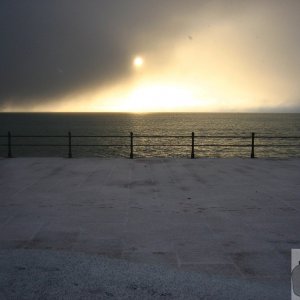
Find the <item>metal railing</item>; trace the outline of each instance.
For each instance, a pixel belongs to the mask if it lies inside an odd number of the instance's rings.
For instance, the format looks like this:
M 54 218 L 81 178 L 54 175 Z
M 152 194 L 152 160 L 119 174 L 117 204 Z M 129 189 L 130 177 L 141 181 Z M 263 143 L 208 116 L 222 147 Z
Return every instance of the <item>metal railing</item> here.
M 300 136 L 275 136 L 257 135 L 253 132 L 249 135 L 244 135 L 240 136 L 236 135 L 197 135 L 193 132 L 189 135 L 135 135 L 131 131 L 129 135 L 73 135 L 69 131 L 67 135 L 12 135 L 10 131 L 5 135 L 0 135 L 0 138 L 6 138 L 8 143 L 0 144 L 0 147 L 7 147 L 7 158 L 13 158 L 12 149 L 19 147 L 68 147 L 68 157 L 73 158 L 72 151 L 72 147 L 127 147 L 130 149 L 129 158 L 134 159 L 134 149 L 138 147 L 189 147 L 191 151 L 190 156 L 193 160 L 195 157 L 195 148 L 204 147 L 224 147 L 249 148 L 251 158 L 255 158 L 255 149 L 261 147 L 299 147 L 299 154 L 300 152 Z M 72 143 L 72 138 L 102 138 L 121 139 L 128 140 L 129 143 L 107 144 L 80 144 Z M 63 138 L 67 139 L 67 144 L 47 143 L 40 144 L 24 143 L 13 143 L 12 139 L 16 140 L 20 138 L 22 139 L 31 138 Z M 149 144 L 135 144 L 133 140 L 146 139 L 176 139 L 187 140 L 191 143 L 183 143 L 159 144 L 155 143 Z M 196 144 L 195 141 L 220 140 L 249 140 L 249 144 L 215 143 L 206 143 Z M 298 141 L 298 144 L 255 144 L 256 140 L 277 140 L 289 140 Z

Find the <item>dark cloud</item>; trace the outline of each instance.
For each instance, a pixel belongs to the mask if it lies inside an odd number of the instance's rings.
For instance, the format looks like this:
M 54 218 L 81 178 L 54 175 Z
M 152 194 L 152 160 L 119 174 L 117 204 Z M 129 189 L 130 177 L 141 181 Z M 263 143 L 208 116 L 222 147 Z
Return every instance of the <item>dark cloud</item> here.
M 128 47 L 118 36 L 117 27 L 121 25 L 114 22 L 111 13 L 104 5 L 91 1 L 84 2 L 72 1 L 10 1 L 6 3 L 1 3 L 1 68 L 0 72 L 1 84 L 0 98 L 3 104 L 7 98 L 12 98 L 19 102 L 32 99 L 54 97 L 76 89 L 95 84 L 104 84 L 114 79 L 124 76 L 128 71 Z

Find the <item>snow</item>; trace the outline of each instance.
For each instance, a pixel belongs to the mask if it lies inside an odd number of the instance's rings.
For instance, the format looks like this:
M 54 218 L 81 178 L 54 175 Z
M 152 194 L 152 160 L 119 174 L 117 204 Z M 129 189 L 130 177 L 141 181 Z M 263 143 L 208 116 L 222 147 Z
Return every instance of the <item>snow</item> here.
M 290 253 L 292 248 L 300 248 L 299 230 L 300 226 L 300 159 L 277 160 L 255 159 L 108 159 L 89 158 L 75 159 L 52 158 L 14 158 L 0 160 L 0 257 L 6 257 L 12 267 L 15 261 L 10 253 L 19 253 L 24 257 L 32 257 L 28 253 L 55 253 L 67 253 L 72 256 L 83 255 L 108 259 L 122 263 L 143 264 L 164 268 L 168 272 L 176 272 L 221 278 L 219 284 L 226 285 L 232 279 L 265 284 L 266 289 L 272 285 L 289 295 L 290 281 Z M 7 274 L 16 275 L 5 268 Z M 2 293 L 10 293 L 9 289 Z

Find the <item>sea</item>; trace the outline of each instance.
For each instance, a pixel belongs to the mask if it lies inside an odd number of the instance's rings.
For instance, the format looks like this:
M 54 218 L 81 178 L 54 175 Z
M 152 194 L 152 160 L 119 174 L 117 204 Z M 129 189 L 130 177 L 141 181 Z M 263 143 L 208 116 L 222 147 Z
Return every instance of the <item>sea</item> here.
M 71 149 L 72 157 L 101 157 L 105 158 L 114 157 L 129 157 L 131 150 L 131 140 L 130 133 L 133 133 L 132 141 L 133 158 L 166 157 L 191 157 L 192 149 L 192 132 L 194 132 L 194 158 L 221 157 L 250 157 L 252 148 L 252 133 L 254 133 L 254 145 L 255 157 L 272 158 L 281 158 L 300 157 L 300 113 L 145 113 L 141 114 L 133 113 L 0 113 L 0 157 L 8 157 L 8 131 L 11 135 L 11 152 L 13 157 L 69 157 L 69 131 L 71 135 Z

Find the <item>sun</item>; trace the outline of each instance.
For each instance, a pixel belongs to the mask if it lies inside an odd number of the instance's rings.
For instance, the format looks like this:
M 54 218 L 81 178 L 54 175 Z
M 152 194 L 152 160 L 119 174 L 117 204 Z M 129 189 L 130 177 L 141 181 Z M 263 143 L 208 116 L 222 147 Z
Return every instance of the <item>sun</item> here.
M 144 63 L 144 59 L 140 56 L 136 56 L 133 61 L 133 63 L 134 67 L 139 68 L 141 68 L 142 67 Z

